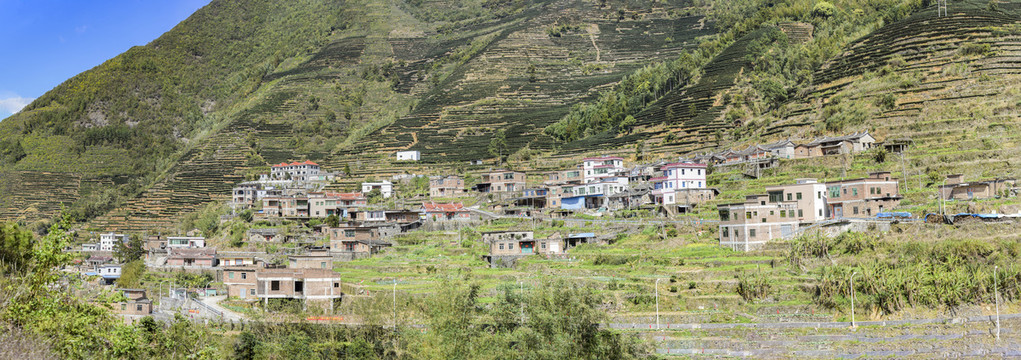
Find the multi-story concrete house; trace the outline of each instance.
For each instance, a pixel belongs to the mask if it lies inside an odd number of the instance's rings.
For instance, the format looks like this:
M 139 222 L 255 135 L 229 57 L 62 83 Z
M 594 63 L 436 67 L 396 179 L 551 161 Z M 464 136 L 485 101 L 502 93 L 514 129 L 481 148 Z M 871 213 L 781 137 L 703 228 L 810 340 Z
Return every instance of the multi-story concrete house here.
M 583 159 L 582 168 L 583 173 L 582 176 L 583 183 L 587 183 L 598 182 L 605 178 L 626 175 L 623 163 L 623 158 L 619 157 L 595 157 Z
M 283 163 L 271 166 L 271 177 L 275 179 L 286 179 L 300 181 L 308 181 L 311 177 L 320 177 L 320 166 L 314 162 L 308 161 L 302 162 Z
M 264 268 L 256 270 L 256 297 L 264 301 L 267 306 L 270 299 L 296 299 L 304 301 L 306 305 L 310 303 L 332 307 L 333 301 L 342 297 L 340 274 L 330 269 L 316 269 Z
M 579 184 L 583 182 L 583 170 L 573 169 L 574 170 L 555 171 L 546 173 L 546 180 L 544 180 L 544 184 L 551 185 L 558 184 Z
M 668 206 L 678 203 L 676 192 L 682 189 L 704 189 L 707 187 L 706 178 L 706 165 L 695 163 L 673 163 L 662 166 L 663 176 L 650 179 L 653 184 L 653 188 L 652 193 L 655 199 L 656 203 Z
M 128 236 L 124 234 L 117 234 L 112 232 L 110 233 L 105 233 L 100 235 L 99 248 L 100 251 L 114 251 L 116 248 L 118 243 L 122 244 L 128 242 Z
M 1005 192 L 1009 195 L 1011 189 L 1013 189 L 1015 184 L 1015 179 L 997 179 L 985 181 L 964 182 L 962 174 L 953 174 L 946 177 L 945 183 L 940 185 L 940 197 L 944 200 L 963 200 L 986 199 L 992 198 L 1003 195 Z
M 876 139 L 866 132 L 860 133 L 857 132 L 849 135 L 834 137 L 824 137 L 818 138 L 811 142 L 804 144 L 797 145 L 795 148 L 795 158 L 808 158 L 826 155 L 847 154 L 855 153 L 865 151 L 872 148 L 876 141 Z
M 308 214 L 312 217 L 321 218 L 336 215 L 340 217 L 345 217 L 349 209 L 365 206 L 367 205 L 367 200 L 363 193 L 310 193 L 308 200 L 309 207 Z
M 379 191 L 383 198 L 388 198 L 392 197 L 393 193 L 393 185 L 390 181 L 386 180 L 375 182 L 366 182 L 361 184 L 361 189 L 362 193 L 367 194 L 374 190 L 379 190 Z
M 898 179 L 892 178 L 890 172 L 872 172 L 865 178 L 827 182 L 828 205 L 830 217 L 834 218 L 851 217 L 873 217 L 882 212 L 887 212 L 899 205 L 902 198 L 898 192 Z
M 793 235 L 802 225 L 826 219 L 826 185 L 811 179 L 801 179 L 796 184 L 766 187 L 766 194 L 747 196 L 745 202 L 718 205 L 720 217 L 719 233 L 721 245 L 740 251 L 747 251 L 760 248 L 770 240 Z
M 106 264 L 98 266 L 96 270 L 103 280 L 104 284 L 111 284 L 115 282 L 120 278 L 121 274 L 121 264 Z
M 456 197 L 466 194 L 464 180 L 458 176 L 446 176 L 439 178 L 430 180 L 430 197 L 436 198 L 437 197 Z
M 178 236 L 174 237 L 166 237 L 166 248 L 200 248 L 205 247 L 205 238 L 196 236 Z
M 604 177 L 595 182 L 562 187 L 562 192 L 560 198 L 560 209 L 567 210 L 593 209 L 605 206 L 606 202 L 606 197 L 626 191 L 629 187 L 629 182 L 628 177 Z
M 266 256 L 266 252 L 255 252 L 233 251 L 225 251 L 223 252 L 218 252 L 217 254 L 219 266 L 223 267 L 228 266 L 244 266 L 261 264 L 264 260 L 259 259 L 258 256 Z
M 472 187 L 481 193 L 502 192 L 511 192 L 523 190 L 526 186 L 526 174 L 523 172 L 500 170 L 482 174 L 479 183 Z

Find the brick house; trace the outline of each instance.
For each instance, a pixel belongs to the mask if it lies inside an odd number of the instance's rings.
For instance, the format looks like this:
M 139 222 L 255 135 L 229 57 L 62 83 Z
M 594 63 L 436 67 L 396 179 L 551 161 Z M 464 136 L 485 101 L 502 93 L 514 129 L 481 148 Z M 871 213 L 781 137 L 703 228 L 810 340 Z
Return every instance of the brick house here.
M 323 193 L 310 193 L 308 199 L 308 210 L 307 212 L 310 217 L 323 218 L 333 215 L 340 217 L 344 217 L 350 208 L 362 207 L 367 205 L 367 199 L 363 193 L 334 193 L 327 192 Z
M 370 256 L 391 245 L 391 244 L 382 240 L 384 227 L 376 226 L 357 226 L 349 225 L 329 229 L 328 234 L 330 242 L 330 253 L 339 256 L 345 260 L 351 260 Z
M 330 269 L 317 269 L 263 268 L 256 270 L 256 297 L 262 300 L 268 305 L 269 299 L 294 299 L 303 300 L 306 304 L 313 302 L 322 305 L 327 304 L 332 307 L 333 300 L 342 298 L 340 274 Z
M 808 158 L 826 155 L 849 154 L 865 151 L 872 148 L 876 141 L 868 132 L 856 133 L 848 135 L 835 137 L 824 137 L 818 138 L 811 142 L 804 144 L 797 145 L 795 148 L 795 158 Z
M 112 305 L 114 313 L 124 315 L 147 315 L 152 314 L 152 301 L 146 298 L 146 289 L 118 289 L 127 299 L 127 301 L 114 303 Z
M 458 176 L 446 176 L 436 179 L 430 180 L 430 184 L 429 193 L 430 197 L 456 197 L 466 194 L 464 180 Z
M 1010 190 L 1014 188 L 1015 184 L 1015 179 L 997 179 L 984 181 L 970 182 L 964 182 L 962 174 L 953 174 L 946 177 L 945 184 L 941 184 L 939 192 L 941 199 L 948 200 L 964 200 L 985 199 L 994 198 L 1001 195 L 1006 191 L 1009 195 Z
M 333 257 L 326 253 L 322 254 L 294 255 L 288 257 L 288 268 L 299 269 L 332 269 L 333 265 Z
M 244 265 L 240 266 L 230 265 L 223 268 L 222 281 L 227 288 L 228 293 L 228 297 L 238 298 L 244 300 L 256 300 L 256 272 L 259 267 L 252 265 Z
M 523 172 L 501 170 L 482 174 L 480 182 L 472 188 L 482 193 L 501 192 L 511 192 L 523 190 L 526 186 L 526 174 Z
M 500 231 L 496 232 L 486 232 L 482 234 L 482 240 L 489 248 L 489 254 L 483 258 L 491 264 L 496 265 L 498 261 L 507 264 L 511 264 L 518 258 L 534 255 L 558 254 L 563 253 L 564 246 L 562 240 L 558 238 L 540 239 L 535 239 L 533 231 Z
M 855 217 L 873 217 L 882 212 L 887 212 L 898 206 L 902 198 L 898 192 L 898 180 L 891 177 L 890 172 L 872 172 L 865 178 L 827 182 L 827 200 L 830 218 Z

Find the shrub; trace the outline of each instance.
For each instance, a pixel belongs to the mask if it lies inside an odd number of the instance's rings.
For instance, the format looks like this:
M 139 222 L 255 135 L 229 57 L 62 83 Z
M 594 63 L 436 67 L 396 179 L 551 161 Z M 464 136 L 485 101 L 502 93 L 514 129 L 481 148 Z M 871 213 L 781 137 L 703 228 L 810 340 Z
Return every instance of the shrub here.
M 828 18 L 832 16 L 836 13 L 837 9 L 832 3 L 825 1 L 820 1 L 814 6 L 812 11 L 812 15 L 817 17 Z

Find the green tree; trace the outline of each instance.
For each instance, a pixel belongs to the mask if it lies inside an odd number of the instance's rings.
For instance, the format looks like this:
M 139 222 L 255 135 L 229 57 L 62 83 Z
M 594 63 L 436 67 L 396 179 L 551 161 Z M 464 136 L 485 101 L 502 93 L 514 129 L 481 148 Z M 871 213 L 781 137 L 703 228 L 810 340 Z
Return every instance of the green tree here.
M 117 281 L 118 287 L 125 288 L 140 288 L 142 279 L 146 271 L 146 267 L 143 261 L 139 259 L 137 259 L 122 265 L 121 276 Z
M 13 272 L 23 272 L 32 260 L 33 253 L 32 250 L 35 242 L 32 233 L 26 229 L 22 229 L 17 223 L 10 223 L 0 226 L 0 268 L 4 273 Z
M 254 215 L 252 210 L 250 209 L 246 209 L 239 214 L 239 217 L 244 221 L 248 223 L 251 223 L 253 219 Z
M 499 129 L 492 138 L 488 147 L 488 153 L 497 158 L 501 164 L 504 160 L 504 155 L 507 150 L 508 145 L 507 142 L 506 133 L 504 129 Z
M 635 118 L 631 115 L 629 115 L 621 122 L 620 126 L 621 132 L 626 132 L 624 133 L 630 134 L 632 131 L 637 122 Z
M 340 219 L 339 216 L 335 214 L 332 214 L 325 218 L 325 219 L 324 223 L 331 227 L 336 228 L 334 227 L 339 227 L 340 223 Z
M 837 8 L 831 3 L 826 1 L 821 1 L 816 4 L 813 8 L 812 14 L 817 17 L 828 18 L 832 16 L 837 12 Z
M 145 252 L 144 245 L 140 235 L 136 234 L 130 234 L 128 243 L 120 242 L 117 243 L 114 250 L 114 255 L 120 262 L 129 262 L 140 259 L 144 256 Z
M 380 189 L 376 188 L 377 189 L 372 189 L 370 192 L 365 195 L 369 204 L 376 204 L 380 203 L 384 200 Z
M 346 177 L 351 175 L 351 169 L 349 165 L 350 164 L 345 164 L 343 170 L 344 176 Z

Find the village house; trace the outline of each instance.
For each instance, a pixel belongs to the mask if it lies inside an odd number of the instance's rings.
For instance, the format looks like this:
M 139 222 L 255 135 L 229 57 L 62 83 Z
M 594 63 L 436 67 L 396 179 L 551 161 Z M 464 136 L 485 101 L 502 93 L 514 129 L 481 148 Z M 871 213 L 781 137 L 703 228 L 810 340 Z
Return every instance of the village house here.
M 865 151 L 872 148 L 876 140 L 868 132 L 858 133 L 857 132 L 849 135 L 834 137 L 822 137 L 808 143 L 795 146 L 795 158 L 808 158 L 827 155 L 850 154 Z
M 397 161 L 418 161 L 421 159 L 421 155 L 420 151 L 414 150 L 410 150 L 406 151 L 400 151 L 396 153 L 396 157 Z
M 119 302 L 111 304 L 114 313 L 122 315 L 147 315 L 152 314 L 152 301 L 147 298 L 145 289 L 128 289 L 116 289 L 119 291 L 127 298 L 127 301 Z
M 646 205 L 653 204 L 654 200 L 652 193 L 653 185 L 647 182 L 636 185 L 622 192 L 608 196 L 606 205 L 610 210 L 631 209 L 641 208 Z
M 677 190 L 686 189 L 704 189 L 707 187 L 706 176 L 706 165 L 695 163 L 673 163 L 662 166 L 663 176 L 650 179 L 653 184 L 653 188 L 652 193 L 656 203 L 669 207 L 678 203 L 676 194 Z
M 217 265 L 217 256 L 216 249 L 210 248 L 177 248 L 171 247 L 168 252 L 167 265 L 175 267 L 212 267 Z
M 745 202 L 717 205 L 720 217 L 719 234 L 721 245 L 739 251 L 748 251 L 760 248 L 768 241 L 793 235 L 802 224 L 816 222 L 826 218 L 826 184 L 819 183 L 813 179 L 799 179 L 796 184 L 766 187 L 766 194 L 747 196 Z
M 324 252 L 321 254 L 294 255 L 288 256 L 288 268 L 299 269 L 332 269 L 333 265 L 333 257 L 328 254 L 328 252 Z
M 1005 194 L 1009 194 L 1015 183 L 1015 179 L 997 179 L 984 181 L 968 182 L 963 182 L 963 174 L 954 174 L 947 176 L 944 184 L 941 184 L 939 189 L 940 198 L 946 200 L 969 200 L 994 198 Z
M 872 172 L 865 178 L 826 182 L 830 217 L 834 218 L 853 217 L 873 217 L 880 213 L 890 211 L 900 204 L 901 197 L 898 192 L 898 180 L 891 177 L 890 172 Z
M 480 182 L 473 187 L 476 191 L 484 193 L 499 192 L 511 192 L 523 190 L 526 186 L 526 174 L 522 172 L 509 171 L 503 170 L 499 170 L 488 173 L 481 174 Z
M 92 252 L 99 251 L 99 244 L 95 243 L 85 243 L 81 244 L 81 251 L 84 252 Z
M 370 256 L 380 251 L 385 247 L 391 246 L 391 244 L 383 240 L 384 232 L 389 231 L 392 233 L 395 231 L 388 226 L 365 226 L 343 225 L 340 227 L 334 228 L 330 228 L 328 232 L 331 254 L 339 255 L 342 260 L 351 260 Z
M 267 217 L 308 217 L 309 213 L 309 198 L 305 195 L 285 195 L 281 196 L 267 196 L 262 199 L 262 206 L 261 215 Z
M 426 220 L 441 222 L 446 221 L 471 221 L 473 218 L 469 210 L 464 207 L 463 203 L 431 203 L 423 203 L 422 205 Z
M 559 254 L 563 252 L 563 242 L 559 239 L 555 238 L 547 239 L 535 239 L 532 231 L 502 231 L 498 232 L 486 232 L 482 234 L 482 241 L 489 246 L 489 254 L 483 258 L 494 266 L 501 264 L 506 265 L 513 264 L 518 258 L 535 255 Z
M 466 194 L 464 180 L 458 176 L 447 176 L 430 180 L 430 187 L 429 191 L 430 197 L 436 198 L 437 197 L 457 197 Z
M 524 189 L 520 197 L 512 199 L 515 206 L 540 209 L 547 207 L 548 188 L 533 188 L 531 189 Z
M 322 218 L 332 215 L 336 215 L 339 217 L 345 217 L 350 208 L 361 207 L 367 205 L 367 200 L 363 193 L 327 193 L 310 193 L 308 200 L 309 208 L 308 213 L 311 217 Z
M 128 236 L 124 234 L 117 234 L 112 232 L 110 233 L 105 233 L 100 235 L 99 248 L 100 251 L 112 251 L 116 250 L 118 244 L 123 244 L 128 242 Z
M 551 185 L 574 184 L 580 184 L 583 180 L 583 171 L 575 169 L 573 170 L 555 171 L 546 173 L 546 180 L 544 180 L 544 184 Z
M 244 265 L 240 266 L 234 265 L 224 266 L 222 282 L 227 287 L 228 297 L 234 298 L 238 298 L 242 300 L 256 300 L 256 272 L 259 267 L 251 265 Z
M 562 192 L 560 198 L 560 209 L 567 210 L 598 209 L 606 205 L 606 197 L 626 191 L 629 187 L 628 177 L 602 177 L 598 182 L 594 182 L 577 185 L 562 187 Z
M 235 266 L 258 265 L 263 263 L 263 260 L 256 257 L 260 255 L 264 256 L 268 255 L 264 252 L 227 251 L 222 252 L 218 252 L 217 255 L 219 266 Z
M 283 163 L 271 166 L 271 177 L 275 179 L 283 179 L 301 181 L 307 181 L 311 178 L 320 176 L 320 166 L 314 162 L 308 161 L 302 162 Z
M 288 268 L 262 268 L 256 270 L 256 297 L 264 301 L 267 306 L 270 299 L 292 299 L 305 301 L 306 306 L 310 303 L 321 305 L 327 305 L 332 309 L 333 301 L 342 298 L 340 274 L 330 269 Z
M 167 237 L 167 242 L 166 246 L 169 248 L 200 248 L 205 247 L 205 237 L 197 237 L 193 236 L 183 237 L 177 236 L 179 237 Z
M 772 157 L 783 159 L 794 159 L 796 155 L 795 154 L 795 145 L 792 141 L 788 140 L 782 140 L 777 142 L 760 146 L 762 149 L 769 152 Z
M 106 264 L 104 265 L 99 265 L 96 269 L 99 275 L 102 279 L 104 284 L 114 284 L 121 276 L 122 264 Z
M 285 237 L 280 229 L 274 228 L 257 228 L 248 230 L 248 237 L 249 241 L 254 242 L 281 242 L 285 241 Z
M 390 181 L 386 180 L 375 182 L 365 182 L 361 184 L 361 190 L 363 194 L 368 194 L 374 190 L 378 190 L 383 198 L 388 198 L 392 197 L 393 193 L 393 185 Z
M 582 165 L 583 175 L 583 183 L 587 183 L 598 182 L 605 178 L 609 177 L 626 176 L 626 172 L 623 165 L 623 158 L 619 157 L 594 157 L 583 159 Z

